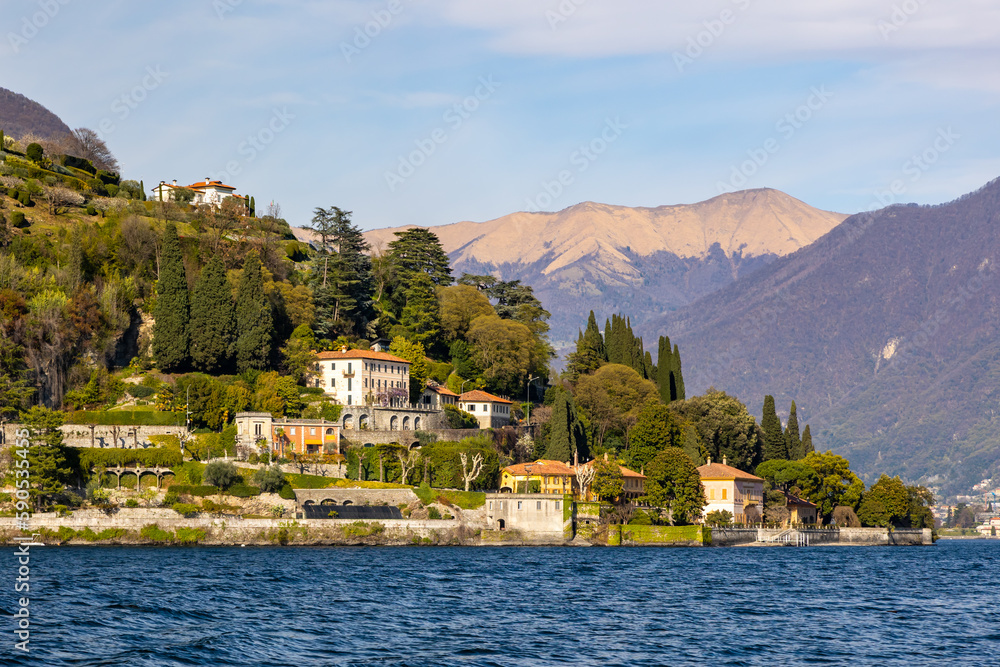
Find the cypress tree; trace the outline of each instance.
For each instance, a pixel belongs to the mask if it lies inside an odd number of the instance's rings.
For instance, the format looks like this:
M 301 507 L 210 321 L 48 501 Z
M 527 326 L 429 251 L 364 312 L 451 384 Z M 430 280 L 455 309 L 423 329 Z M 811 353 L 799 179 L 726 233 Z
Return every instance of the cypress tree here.
M 776 414 L 774 396 L 768 395 L 765 398 L 761 426 L 763 433 L 763 460 L 788 459 L 787 446 L 781 423 Z
M 144 185 L 144 181 L 140 180 L 140 200 L 143 201 L 147 201 L 147 197 L 145 191 Z
M 546 459 L 568 462 L 572 462 L 575 454 L 578 452 L 585 457 L 586 437 L 584 427 L 577 414 L 572 397 L 567 391 L 557 390 L 552 405 L 552 411 L 550 437 L 545 450 Z
M 172 222 L 166 226 L 157 285 L 157 297 L 154 314 L 155 320 L 153 330 L 153 353 L 160 371 L 173 372 L 184 369 L 188 363 L 189 335 L 189 295 L 185 269 L 180 249 L 176 226 Z
M 253 369 L 263 369 L 267 367 L 271 355 L 274 329 L 271 306 L 264 292 L 262 271 L 258 253 L 255 249 L 248 254 L 244 264 L 236 302 L 236 358 L 238 371 L 242 372 Z
M 673 352 L 673 367 L 674 381 L 676 392 L 676 400 L 686 400 L 686 392 L 683 377 L 681 359 L 678 345 L 674 343 Z
M 190 352 L 194 368 L 211 373 L 222 371 L 228 368 L 235 342 L 235 312 L 231 288 L 226 273 L 225 265 L 217 254 L 203 269 L 193 292 L 191 300 L 191 319 Z
M 668 404 L 677 398 L 675 389 L 673 387 L 672 377 L 673 369 L 673 356 L 669 337 L 661 336 L 658 342 L 658 349 L 656 373 L 656 380 L 659 390 L 661 400 L 664 404 Z
M 252 219 L 256 217 L 256 213 L 255 200 L 253 196 L 251 196 L 249 202 L 249 215 Z
M 801 445 L 803 453 L 803 458 L 809 454 L 815 451 L 812 441 L 810 426 L 807 424 L 802 434 L 802 441 Z
M 597 325 L 593 310 L 589 316 L 586 332 L 579 332 L 575 351 L 568 356 L 567 370 L 571 378 L 575 381 L 580 375 L 587 374 L 596 370 L 607 361 L 605 342 Z
M 804 458 L 805 454 L 802 448 L 802 443 L 798 424 L 796 403 L 792 401 L 790 410 L 790 414 L 785 432 L 785 437 L 789 460 L 798 460 Z

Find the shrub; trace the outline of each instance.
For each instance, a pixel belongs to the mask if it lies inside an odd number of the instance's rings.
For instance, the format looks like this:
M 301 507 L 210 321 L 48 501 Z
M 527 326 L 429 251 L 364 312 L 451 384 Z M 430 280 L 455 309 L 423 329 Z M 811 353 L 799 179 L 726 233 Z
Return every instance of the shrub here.
M 138 508 L 139 504 L 137 500 L 133 499 L 128 499 L 125 504 L 125 507 L 130 508 Z
M 171 490 L 166 493 L 162 502 L 163 505 L 171 507 L 180 501 L 179 493 Z
M 258 470 L 254 473 L 253 478 L 254 483 L 258 485 L 263 492 L 279 492 L 287 483 L 284 473 L 279 466 L 270 466 L 270 467 Z
M 150 524 L 143 527 L 140 531 L 140 535 L 145 538 L 155 542 L 167 542 L 172 541 L 173 535 L 171 532 L 160 529 L 157 524 Z
M 12 499 L 12 495 L 9 493 L 0 493 L 0 502 L 10 502 Z
M 16 228 L 23 228 L 28 226 L 24 213 L 20 211 L 13 211 L 11 214 L 11 225 Z
M 39 163 L 43 160 L 44 152 L 42 146 L 37 143 L 32 143 L 27 146 L 25 156 L 33 162 Z
M 28 207 L 32 205 L 32 201 L 27 191 L 21 190 L 18 194 L 18 200 L 21 205 Z
M 237 483 L 241 478 L 235 465 L 231 462 L 214 461 L 206 466 L 202 474 L 202 481 L 207 484 L 216 486 L 224 490 Z
M 92 205 L 88 205 L 86 209 L 87 214 L 90 216 L 96 216 L 97 214 L 97 210 Z
M 428 514 L 428 518 L 433 520 L 437 520 L 442 518 L 440 511 L 435 507 L 430 507 Z
M 138 399 L 147 398 L 156 394 L 156 390 L 153 388 L 139 384 L 140 385 L 128 384 L 125 390 L 127 394 Z
M 240 498 L 245 498 L 259 496 L 262 489 L 244 484 L 235 484 L 229 488 L 226 492 L 229 495 Z
M 177 542 L 183 544 L 196 544 L 205 538 L 206 532 L 203 530 L 191 528 L 178 528 L 175 530 Z
M 114 197 L 118 194 L 119 190 L 119 186 L 112 184 L 108 184 L 104 186 L 104 187 L 109 197 Z
M 289 484 L 285 484 L 279 492 L 279 496 L 283 499 L 290 500 L 295 500 L 295 494 L 292 488 Z
M 198 513 L 201 509 L 198 505 L 187 503 L 175 503 L 172 507 L 173 510 L 186 517 L 191 517 Z
M 724 527 L 732 524 L 733 514 L 725 510 L 715 510 L 706 514 L 705 521 L 706 524 L 713 527 Z

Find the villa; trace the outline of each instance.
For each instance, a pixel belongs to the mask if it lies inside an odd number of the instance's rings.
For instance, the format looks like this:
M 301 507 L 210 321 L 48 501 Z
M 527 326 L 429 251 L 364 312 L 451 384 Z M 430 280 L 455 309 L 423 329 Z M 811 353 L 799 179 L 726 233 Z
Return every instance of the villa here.
M 474 390 L 461 394 L 458 400 L 459 408 L 475 416 L 481 429 L 492 428 L 501 428 L 510 424 L 511 418 L 511 401 L 480 390 Z
M 737 524 L 758 519 L 763 505 L 763 479 L 728 465 L 725 456 L 722 463 L 713 463 L 710 458 L 707 464 L 698 468 L 707 501 L 702 516 L 717 510 L 723 510 L 729 512 Z
M 176 179 L 170 184 L 162 181 L 152 189 L 153 195 L 153 200 L 163 202 L 174 201 L 177 190 L 190 190 L 195 194 L 191 204 L 196 205 L 208 205 L 221 210 L 223 200 L 229 197 L 234 197 L 246 207 L 248 198 L 235 194 L 235 187 L 224 184 L 220 181 L 213 181 L 207 176 L 204 181 L 185 186 L 178 186 Z

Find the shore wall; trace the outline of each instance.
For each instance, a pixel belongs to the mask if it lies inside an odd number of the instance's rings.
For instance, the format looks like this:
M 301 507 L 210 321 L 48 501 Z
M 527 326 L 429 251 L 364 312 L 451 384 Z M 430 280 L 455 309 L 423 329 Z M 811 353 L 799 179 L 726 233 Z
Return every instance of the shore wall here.
M 620 536 L 620 545 L 625 546 L 707 546 L 712 543 L 713 531 L 701 526 L 660 526 L 626 525 L 621 527 Z
M 711 546 L 731 546 L 749 544 L 759 541 L 759 530 L 755 528 L 711 528 L 709 531 L 709 542 Z

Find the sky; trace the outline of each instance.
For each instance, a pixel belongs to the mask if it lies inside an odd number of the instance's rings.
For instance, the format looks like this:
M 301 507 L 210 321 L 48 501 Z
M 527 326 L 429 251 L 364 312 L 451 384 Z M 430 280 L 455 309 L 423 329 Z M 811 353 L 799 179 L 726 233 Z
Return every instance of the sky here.
M 520 210 L 559 210 L 586 200 L 635 207 L 699 202 L 731 189 L 776 187 L 818 208 L 851 213 L 897 202 L 942 203 L 1000 177 L 1000 4 L 989 0 L 687 0 L 179 0 L 171 3 L 65 0 L 3 0 L 4 33 L 0 43 L 0 85 L 42 103 L 72 127 L 91 127 L 102 135 L 123 166 L 123 177 L 144 181 L 148 190 L 161 180 L 193 183 L 210 175 L 254 196 L 260 212 L 273 200 L 293 227 L 307 225 L 315 207 L 340 206 L 364 229 L 488 220 Z

